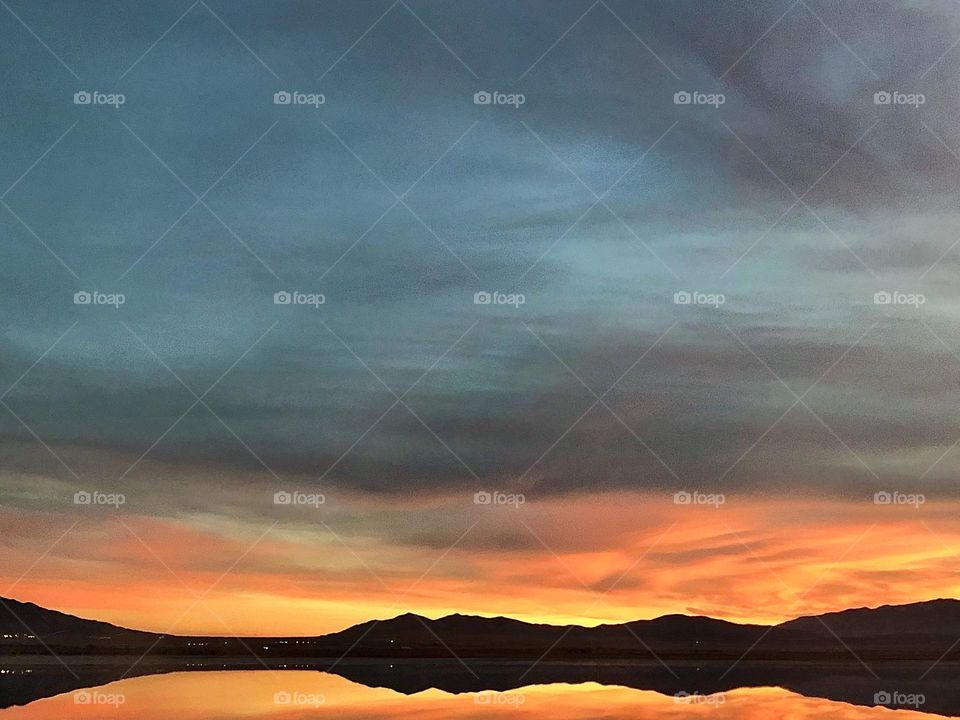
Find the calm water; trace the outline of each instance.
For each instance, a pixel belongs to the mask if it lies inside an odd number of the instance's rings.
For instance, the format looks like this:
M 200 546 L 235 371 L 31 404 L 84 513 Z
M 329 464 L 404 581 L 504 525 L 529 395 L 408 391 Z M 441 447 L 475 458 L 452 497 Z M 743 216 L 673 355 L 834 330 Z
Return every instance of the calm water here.
M 594 683 L 533 685 L 508 691 L 454 694 L 434 689 L 405 695 L 390 689 L 361 685 L 336 675 L 312 671 L 258 671 L 176 672 L 132 678 L 37 700 L 23 706 L 0 710 L 0 720 L 57 720 L 75 718 L 109 718 L 113 720 L 222 720 L 270 718 L 370 718 L 431 720 L 453 718 L 525 717 L 555 720 L 578 719 L 632 720 L 701 717 L 719 720 L 798 720 L 810 718 L 902 720 L 947 717 L 913 710 L 864 707 L 799 695 L 785 689 L 770 687 L 731 690 L 725 693 L 680 700 L 657 692 Z

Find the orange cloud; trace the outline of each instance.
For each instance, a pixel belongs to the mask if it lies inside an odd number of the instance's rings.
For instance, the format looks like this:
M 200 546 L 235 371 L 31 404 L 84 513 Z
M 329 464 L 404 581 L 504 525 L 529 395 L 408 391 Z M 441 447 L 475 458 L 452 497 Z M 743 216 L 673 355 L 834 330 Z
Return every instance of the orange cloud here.
M 919 508 L 810 498 L 769 500 L 732 496 L 720 507 L 675 505 L 670 497 L 612 492 L 592 497 L 529 501 L 520 508 L 477 506 L 458 498 L 377 508 L 368 500 L 338 507 L 335 514 L 319 515 L 312 521 L 229 523 L 202 518 L 160 519 L 131 515 L 80 516 L 66 515 L 0 514 L 2 584 L 10 596 L 84 616 L 160 632 L 229 635 L 320 634 L 375 617 L 386 617 L 410 610 L 434 617 L 454 612 L 508 615 L 533 621 L 590 624 L 646 618 L 673 612 L 700 613 L 736 621 L 777 622 L 802 614 L 960 595 L 960 585 L 951 575 L 960 543 L 960 520 L 954 504 L 929 502 Z

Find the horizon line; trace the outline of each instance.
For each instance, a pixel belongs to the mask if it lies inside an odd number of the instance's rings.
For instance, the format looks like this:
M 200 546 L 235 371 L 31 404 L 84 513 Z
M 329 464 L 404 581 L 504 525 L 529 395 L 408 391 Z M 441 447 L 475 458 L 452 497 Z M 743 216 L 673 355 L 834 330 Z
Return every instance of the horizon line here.
M 649 618 L 640 618 L 618 622 L 602 622 L 595 625 L 585 625 L 577 623 L 560 624 L 535 622 L 505 615 L 468 614 L 456 612 L 434 617 L 410 611 L 386 618 L 371 618 L 334 631 L 315 635 L 255 635 L 181 634 L 138 629 L 115 624 L 109 621 L 86 617 L 42 605 L 32 601 L 0 596 L 0 603 L 14 602 L 25 605 L 31 605 L 43 611 L 61 614 L 81 621 L 106 624 L 123 631 L 154 635 L 160 637 L 195 638 L 264 638 L 287 639 L 320 638 L 340 633 L 365 624 L 387 622 L 408 616 L 416 617 L 434 622 L 454 617 L 496 620 L 507 620 L 533 626 L 564 628 L 572 627 L 589 628 L 624 625 L 642 622 L 654 622 L 665 618 L 680 617 L 692 619 L 704 619 L 744 627 L 759 627 L 774 628 L 801 619 L 857 611 L 872 611 L 888 608 L 900 608 L 942 602 L 960 602 L 960 598 L 940 597 L 900 604 L 886 603 L 874 606 L 849 607 L 825 612 L 800 615 L 775 623 L 738 622 L 701 614 L 667 613 Z M 11 608 L 6 609 L 17 617 Z

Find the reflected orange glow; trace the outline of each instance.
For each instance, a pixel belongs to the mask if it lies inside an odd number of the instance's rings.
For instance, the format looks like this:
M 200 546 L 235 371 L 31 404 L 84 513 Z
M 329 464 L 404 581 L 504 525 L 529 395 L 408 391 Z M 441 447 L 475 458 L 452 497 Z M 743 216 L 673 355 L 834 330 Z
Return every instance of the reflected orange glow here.
M 653 692 L 593 684 L 532 686 L 504 693 L 467 693 L 456 696 L 432 689 L 408 697 L 387 689 L 365 687 L 334 676 L 313 672 L 232 672 L 175 673 L 124 680 L 94 689 L 69 693 L 0 712 L 4 720 L 58 720 L 65 717 L 158 720 L 176 717 L 185 720 L 233 720 L 239 717 L 278 720 L 324 717 L 353 718 L 418 718 L 424 720 L 455 718 L 479 718 L 503 715 L 571 720 L 602 716 L 611 720 L 703 717 L 718 720 L 802 720 L 825 717 L 852 720 L 889 717 L 890 709 L 859 707 L 844 703 L 803 697 L 778 688 L 742 689 L 705 698 L 697 704 L 678 703 L 674 697 Z M 934 719 L 943 716 L 898 709 L 895 716 L 903 720 Z
M 929 502 L 919 508 L 809 499 L 764 500 L 730 496 L 721 508 L 674 505 L 671 497 L 610 492 L 606 495 L 538 501 L 531 497 L 520 508 L 481 506 L 461 497 L 406 503 L 345 500 L 271 523 L 259 519 L 245 523 L 200 518 L 158 519 L 134 515 L 58 516 L 0 512 L 0 584 L 13 587 L 9 596 L 71 613 L 153 631 L 189 634 L 293 635 L 326 633 L 366 620 L 412 611 L 434 617 L 456 612 L 508 616 L 540 622 L 593 624 L 647 618 L 674 612 L 709 615 L 736 621 L 777 622 L 800 615 L 847 608 L 960 596 L 954 557 L 960 546 L 960 518 L 953 504 Z M 77 518 L 81 521 L 38 562 L 36 561 Z

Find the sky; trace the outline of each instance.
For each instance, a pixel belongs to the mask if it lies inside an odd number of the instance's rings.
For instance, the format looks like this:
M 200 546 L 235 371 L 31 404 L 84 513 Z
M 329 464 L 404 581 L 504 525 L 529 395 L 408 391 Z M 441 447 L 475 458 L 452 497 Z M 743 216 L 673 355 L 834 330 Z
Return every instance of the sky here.
M 356 0 L 49 3 L 4 0 L 0 21 L 0 595 L 148 630 L 221 634 L 315 634 L 410 610 L 434 617 L 454 611 L 589 624 L 684 612 L 766 623 L 813 612 L 956 595 L 957 516 L 960 221 L 955 202 L 960 170 L 960 102 L 951 82 L 960 68 L 960 14 L 954 2 L 807 0 L 689 2 Z

